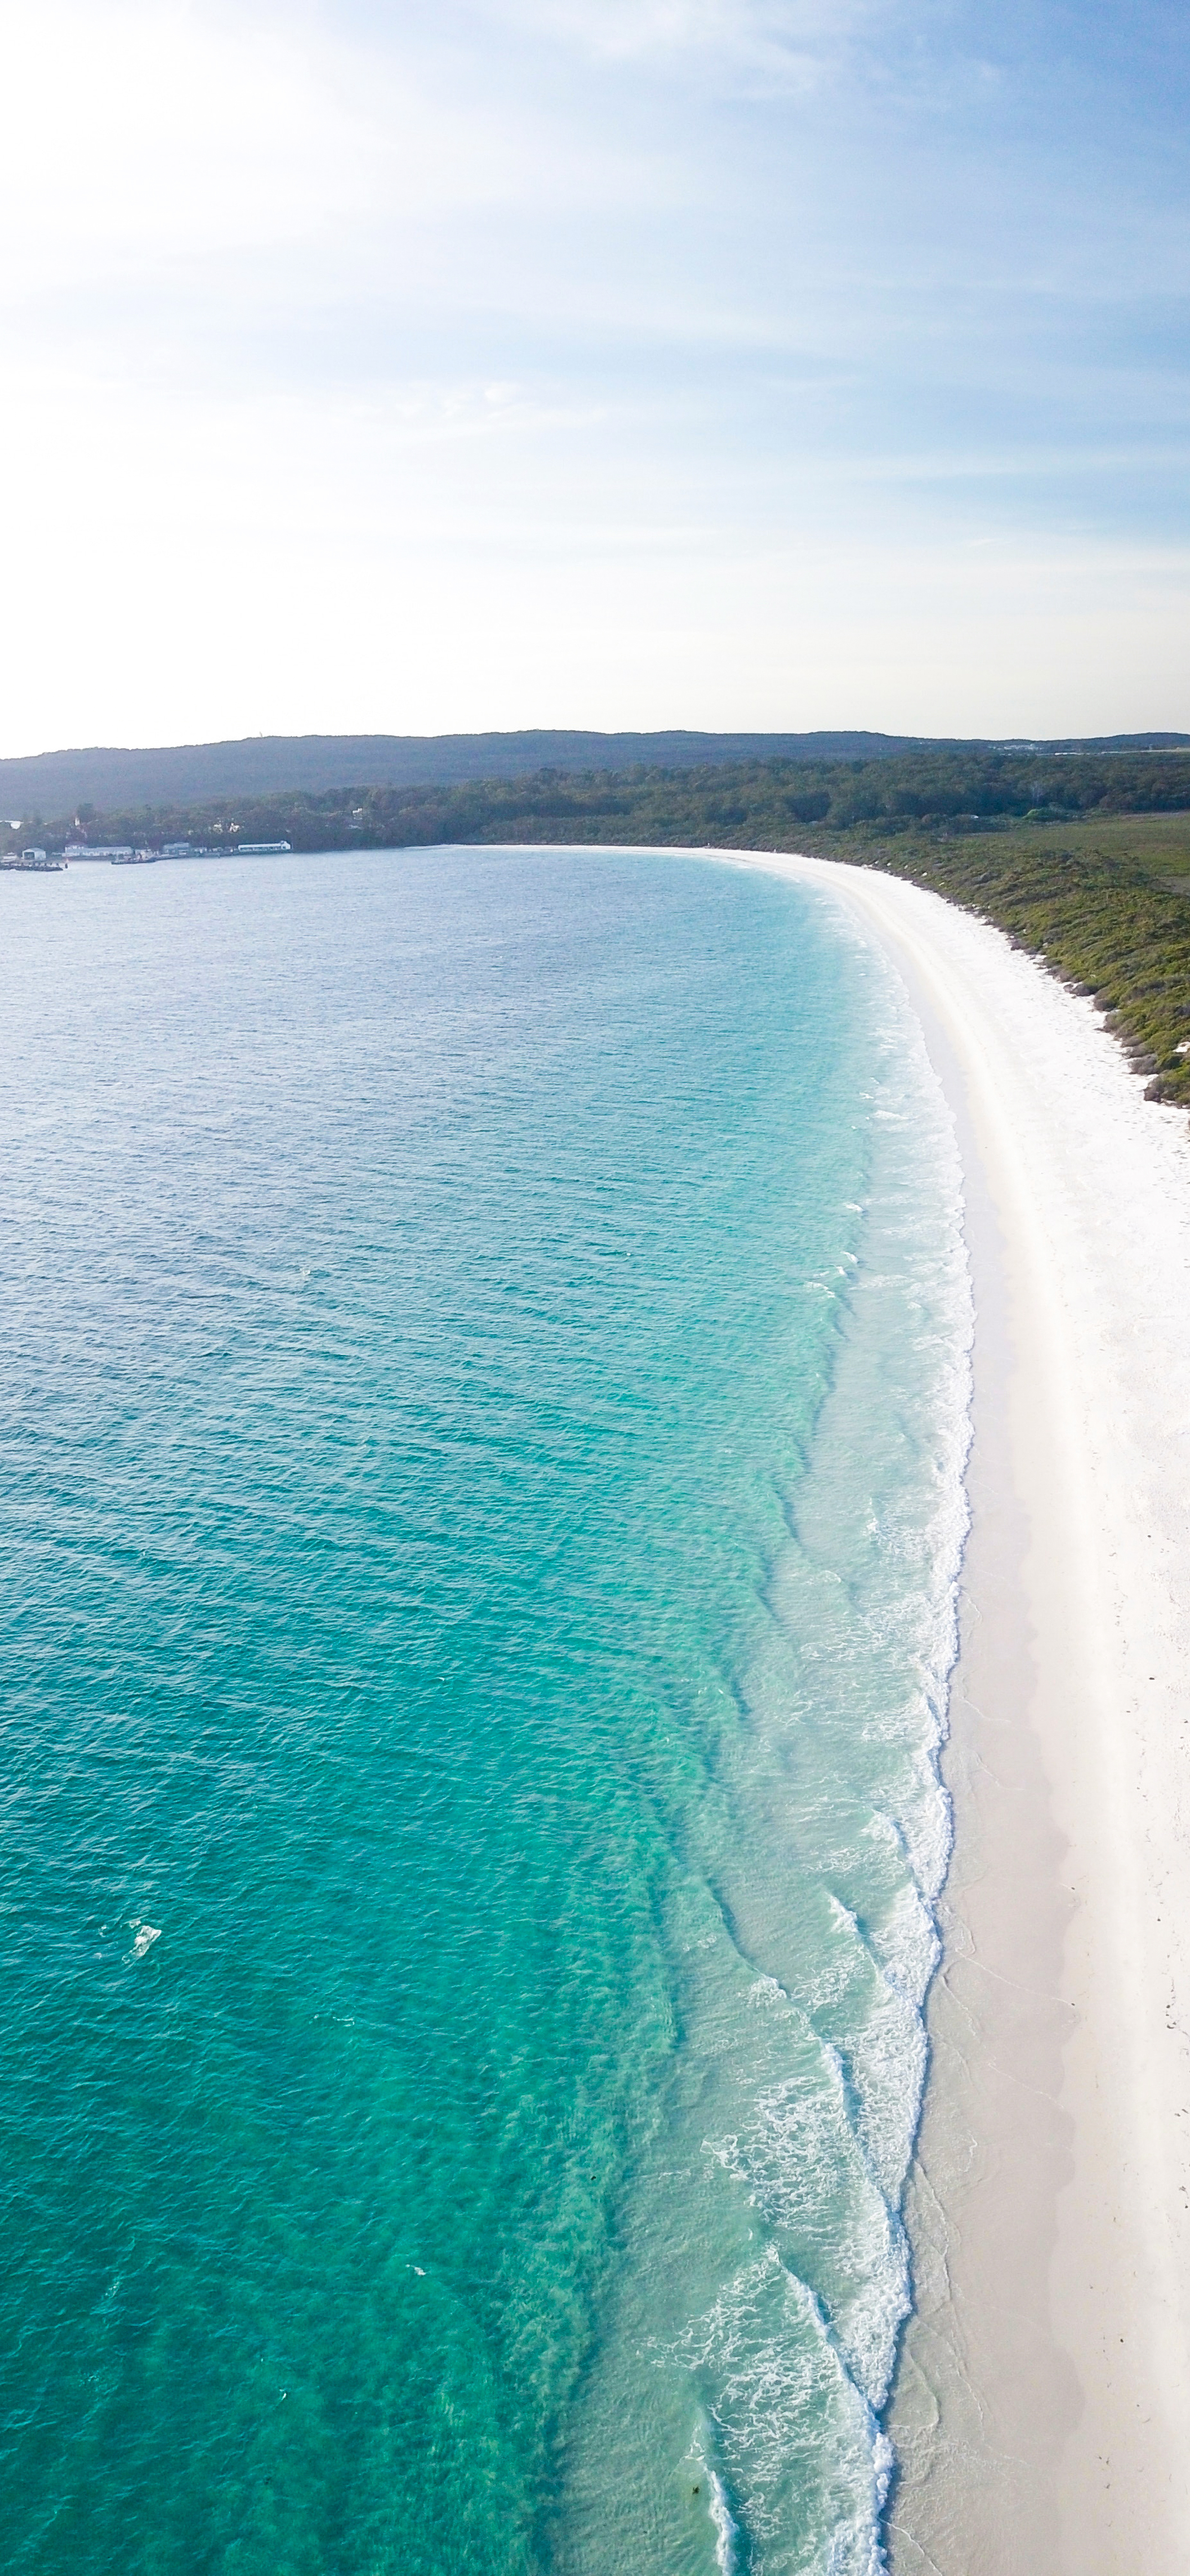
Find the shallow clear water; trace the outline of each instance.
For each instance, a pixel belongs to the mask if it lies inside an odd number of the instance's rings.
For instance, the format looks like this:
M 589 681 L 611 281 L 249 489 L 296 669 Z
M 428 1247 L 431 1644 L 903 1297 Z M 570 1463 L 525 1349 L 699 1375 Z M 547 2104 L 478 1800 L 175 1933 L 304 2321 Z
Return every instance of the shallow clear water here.
M 960 1532 L 968 1312 L 953 1145 L 917 1036 L 884 966 L 820 897 L 743 870 L 648 853 L 438 851 L 0 880 L 7 1056 L 0 1446 L 6 1871 L 0 2070 L 8 2207 L 0 2324 L 4 2564 L 43 2575 L 642 2576 L 873 2568 L 888 2453 L 878 2422 L 909 2293 L 898 2206 L 925 2067 L 921 2018 L 948 1822 L 935 1768 Z

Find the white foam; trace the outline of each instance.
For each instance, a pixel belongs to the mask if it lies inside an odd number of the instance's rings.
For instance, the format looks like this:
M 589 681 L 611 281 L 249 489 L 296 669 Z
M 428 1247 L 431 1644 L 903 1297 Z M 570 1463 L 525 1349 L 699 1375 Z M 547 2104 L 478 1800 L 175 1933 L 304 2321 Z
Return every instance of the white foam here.
M 761 2576 L 791 2576 L 812 2566 L 829 2566 L 837 2576 L 878 2576 L 884 2564 L 878 2528 L 892 2466 L 890 2449 L 867 2402 L 853 2384 L 818 2300 L 771 2246 L 725 2283 L 712 2309 L 691 2332 L 683 2356 L 689 2366 L 713 2376 L 717 2395 L 699 2456 L 716 2455 L 723 2462 L 722 2501 L 731 2531 L 715 2528 L 723 2549 L 717 2564 L 735 2569 L 744 2561 Z M 825 2437 L 831 2444 L 834 2526 L 810 2560 L 794 2530 L 802 2518 L 807 2476 L 814 2477 Z M 745 2520 L 741 2525 L 731 2512 L 731 2500 L 739 2495 Z
M 804 2070 L 759 2085 L 748 2113 L 707 2148 L 741 2184 L 780 2246 L 806 2245 L 831 2301 L 815 2303 L 822 2334 L 854 2393 L 854 2491 L 870 2502 L 836 2533 L 828 2559 L 837 2576 L 883 2565 L 878 2528 L 894 2460 L 877 2415 L 887 2397 L 911 2297 L 908 2247 L 900 2212 L 928 2068 L 923 2006 L 941 1953 L 934 1912 L 949 1864 L 954 1827 L 940 1768 L 957 1640 L 958 1585 L 969 1520 L 965 1481 L 971 1434 L 972 1285 L 965 1244 L 962 1172 L 952 1117 L 900 979 L 840 898 L 834 903 L 840 936 L 862 955 L 875 1000 L 865 1100 L 876 1142 L 869 1186 L 852 1206 L 864 1216 L 863 1258 L 835 1276 L 845 1330 L 821 1426 L 794 1501 L 795 1543 L 769 1585 L 775 1621 L 795 1649 L 800 1708 L 790 1708 L 790 1667 L 773 1644 L 748 1694 L 775 1742 L 826 1704 L 828 1728 L 851 1706 L 863 1738 L 882 1751 L 872 1762 L 872 1903 L 869 1907 L 854 1834 L 818 1859 L 853 1897 L 834 1896 L 839 1942 L 803 1993 L 821 2049 L 825 2085 L 807 2084 Z M 872 1468 L 867 1498 L 854 1490 L 867 1420 L 880 1412 L 887 1376 L 891 1411 L 903 1408 Z M 752 2546 L 756 2451 L 749 2437 L 749 2474 L 736 2485 Z M 797 2392 L 787 2388 L 780 2411 L 793 2441 Z M 828 1772 L 823 1771 L 822 1817 L 833 1842 Z M 782 2555 L 759 2549 L 756 2565 L 784 2565 Z M 763 1995 L 771 2008 L 781 1990 L 774 1979 Z
M 825 2224 L 832 2234 L 835 2273 L 830 2302 L 830 2331 L 841 2361 L 860 2396 L 873 2411 L 885 2401 L 894 2365 L 899 2334 L 910 2305 L 908 2248 L 899 2210 L 900 2188 L 908 2158 L 905 2136 L 920 2093 L 921 2062 L 915 2063 L 902 2088 L 908 2111 L 896 2124 L 894 2188 L 890 2192 L 863 2135 L 867 2123 L 856 2115 L 851 2081 L 837 2050 L 827 2042 L 820 2043 L 825 2085 L 811 2090 L 801 2069 L 761 2089 L 746 2127 L 705 2142 L 705 2150 L 740 2184 L 774 2236 L 783 2243 L 816 2242 Z
M 695 2436 L 688 2456 L 700 2473 L 699 2486 L 705 2480 L 708 2492 L 708 2508 L 716 2543 L 716 2564 L 721 2576 L 736 2576 L 741 2532 L 731 2512 L 725 2483 L 708 2454 L 714 2443 L 705 2417 L 700 2430 Z
M 713 2469 L 708 2474 L 711 2493 L 710 2513 L 716 2536 L 716 2562 L 721 2576 L 735 2576 L 737 2561 L 738 2528 L 731 2515 L 724 2486 L 717 2473 Z

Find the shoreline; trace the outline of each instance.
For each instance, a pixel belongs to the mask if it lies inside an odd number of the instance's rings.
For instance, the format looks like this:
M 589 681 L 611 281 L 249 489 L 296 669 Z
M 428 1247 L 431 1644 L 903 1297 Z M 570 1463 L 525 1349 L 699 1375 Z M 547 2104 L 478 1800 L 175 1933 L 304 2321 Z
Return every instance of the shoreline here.
M 902 974 L 957 1128 L 976 1309 L 970 1509 L 944 1775 L 954 1803 L 955 1850 L 938 1914 L 944 1956 L 927 2006 L 931 2064 L 906 2202 L 916 2289 L 887 2420 L 899 2463 L 885 2528 L 893 2576 L 1121 2576 L 1190 2559 L 1190 2350 L 1190 1372 L 1185 1321 L 1190 1270 L 1190 1146 L 1183 1113 L 1154 1106 L 1092 1009 L 986 925 L 914 886 L 834 862 L 722 854 L 819 887 L 857 914 Z

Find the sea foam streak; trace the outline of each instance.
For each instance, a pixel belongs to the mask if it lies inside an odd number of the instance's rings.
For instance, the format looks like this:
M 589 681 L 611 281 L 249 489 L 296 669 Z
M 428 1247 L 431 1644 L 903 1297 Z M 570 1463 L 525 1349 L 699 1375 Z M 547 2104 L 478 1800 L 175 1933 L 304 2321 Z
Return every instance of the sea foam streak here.
M 939 1951 L 933 1910 L 947 1870 L 952 1822 L 939 1767 L 956 1639 L 957 1584 L 968 1517 L 963 1479 L 969 1439 L 971 1294 L 962 1230 L 961 1178 L 952 1125 L 915 1021 L 890 970 L 871 960 L 882 1007 L 872 1101 L 874 1147 L 859 1262 L 846 1283 L 846 1318 L 806 1477 L 794 1494 L 792 1544 L 770 1580 L 773 1631 L 746 1688 L 760 1757 L 752 1786 L 773 1788 L 792 1744 L 798 1791 L 787 1803 L 789 1830 L 804 1866 L 816 1835 L 832 1934 L 816 1945 L 814 1974 L 752 1982 L 751 1998 L 787 2036 L 755 2069 L 749 2104 L 734 2102 L 731 2130 L 708 2136 L 705 2151 L 747 2196 L 768 2249 L 726 2284 L 688 2349 L 742 2525 L 741 2545 L 756 2576 L 820 2563 L 836 2576 L 867 2576 L 884 2562 L 879 2528 L 893 2461 L 880 2421 L 910 2300 L 910 2265 L 900 2208 L 926 2080 L 925 1999 Z M 807 2558 L 792 2529 L 791 2475 L 825 2412 L 833 2427 L 837 2493 L 827 2556 Z
M 716 2536 L 716 2560 L 721 2576 L 736 2576 L 737 2561 L 736 2550 L 738 2531 L 729 2509 L 723 2483 L 713 2470 L 710 2474 L 711 2500 L 711 2516 Z

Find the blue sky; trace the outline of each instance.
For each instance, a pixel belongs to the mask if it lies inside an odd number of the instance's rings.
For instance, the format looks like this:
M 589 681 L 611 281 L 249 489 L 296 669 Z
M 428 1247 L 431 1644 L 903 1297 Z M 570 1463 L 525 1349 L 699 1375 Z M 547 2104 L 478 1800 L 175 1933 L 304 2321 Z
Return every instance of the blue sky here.
M 9 133 L 0 184 L 7 599 L 0 749 L 302 729 L 446 730 L 529 724 L 889 727 L 936 732 L 1056 732 L 1189 725 L 1187 15 L 1168 6 L 882 5 L 882 0 L 335 0 L 44 0 L 2 17 Z

